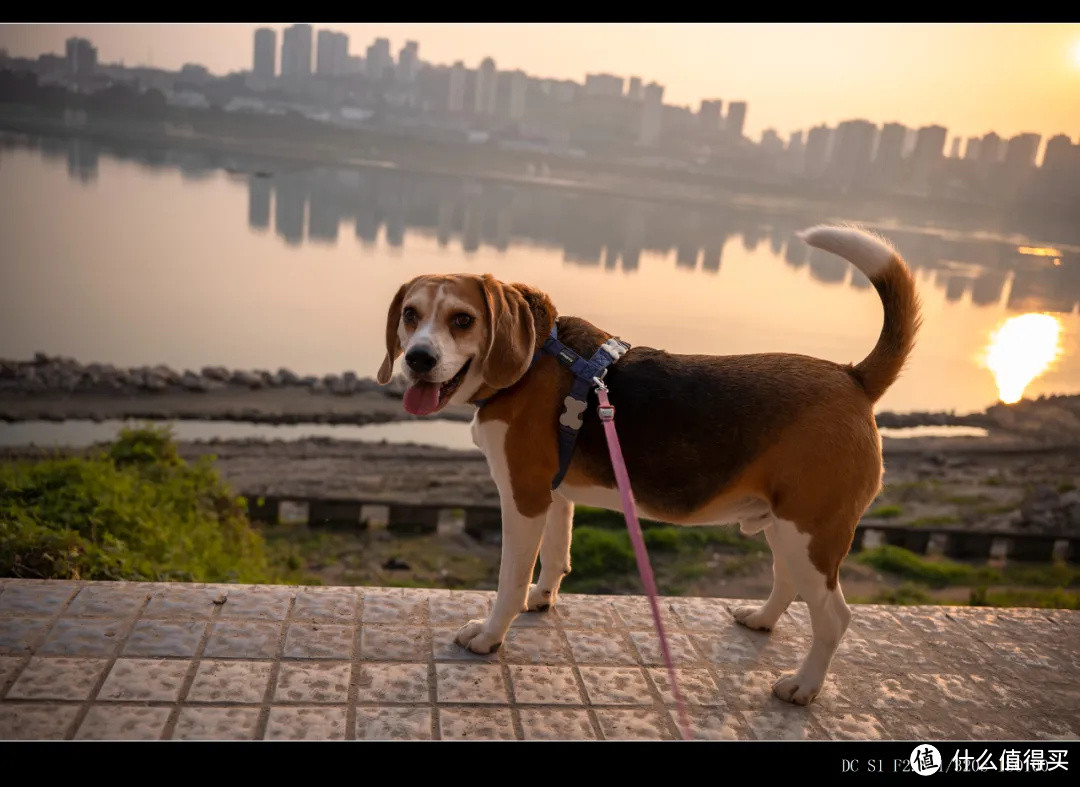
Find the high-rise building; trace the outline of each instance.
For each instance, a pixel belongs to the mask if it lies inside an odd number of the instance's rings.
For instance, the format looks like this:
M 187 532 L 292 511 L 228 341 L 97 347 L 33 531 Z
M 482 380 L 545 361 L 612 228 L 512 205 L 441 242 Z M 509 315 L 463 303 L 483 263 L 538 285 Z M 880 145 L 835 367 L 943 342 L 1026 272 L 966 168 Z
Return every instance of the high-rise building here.
M 385 38 L 378 38 L 366 49 L 365 68 L 365 74 L 369 80 L 381 81 L 392 66 L 392 60 L 389 40 Z
M 304 24 L 296 24 L 284 30 L 282 38 L 281 74 L 282 78 L 296 79 L 305 78 L 311 75 L 312 57 L 312 29 L 310 25 Z
M 1046 171 L 1064 172 L 1070 168 L 1076 154 L 1070 138 L 1064 134 L 1059 134 L 1048 139 L 1042 163 L 1042 169 Z
M 760 143 L 760 150 L 763 155 L 769 158 L 777 158 L 784 152 L 784 145 L 776 130 L 771 128 L 763 131 Z
M 912 158 L 917 164 L 921 162 L 935 163 L 942 158 L 945 142 L 947 138 L 947 128 L 935 125 L 919 128 L 916 133 L 915 144 L 912 154 Z
M 348 73 L 349 59 L 349 39 L 346 34 L 325 29 L 318 32 L 316 58 L 316 73 L 322 76 L 342 76 Z
M 831 142 L 834 131 L 826 126 L 822 125 L 810 129 L 807 135 L 803 172 L 807 177 L 816 178 L 822 175 L 826 167 L 831 146 Z
M 269 28 L 258 28 L 254 34 L 253 75 L 262 79 L 269 80 L 274 78 L 276 71 L 276 32 Z
M 585 81 L 585 91 L 586 95 L 595 96 L 621 96 L 623 92 L 624 78 L 608 74 L 587 74 Z
M 418 42 L 414 41 L 407 41 L 399 53 L 397 68 L 395 74 L 397 81 L 406 84 L 411 84 L 415 81 L 417 73 L 419 69 Z
M 979 147 L 979 161 L 988 164 L 994 164 L 1000 162 L 1003 156 L 1003 139 L 992 130 L 981 139 Z
M 744 101 L 729 102 L 727 115 L 724 129 L 726 134 L 733 138 L 738 139 L 742 137 L 746 120 L 747 110 L 747 103 Z
M 804 138 L 804 132 L 800 130 L 792 133 L 784 151 L 783 164 L 785 170 L 794 174 L 801 174 L 803 170 L 806 148 Z
M 528 79 L 526 73 L 521 70 L 515 70 L 509 74 L 509 118 L 512 120 L 519 120 L 523 118 L 525 114 Z
M 877 130 L 877 126 L 869 121 L 859 119 L 842 122 L 837 126 L 836 137 L 832 152 L 829 158 L 828 171 L 830 177 L 844 184 L 850 184 L 865 176 L 869 168 Z
M 1018 171 L 1022 171 L 1034 167 L 1041 139 L 1041 135 L 1033 133 L 1023 133 L 1013 137 L 1007 142 L 1004 159 L 1006 169 Z
M 88 39 L 74 37 L 67 39 L 65 48 L 67 72 L 72 75 L 80 75 L 93 73 L 97 65 L 97 50 Z
M 961 137 L 955 136 L 952 141 L 949 156 L 952 159 L 959 159 L 960 157 L 961 141 L 962 143 Z
M 455 62 L 450 70 L 447 106 L 448 111 L 453 112 L 463 112 L 465 104 L 465 96 L 467 72 L 463 62 L 459 60 Z
M 916 134 L 915 144 L 911 156 L 911 171 L 914 185 L 918 190 L 925 191 L 930 187 L 932 176 L 939 167 L 943 157 L 944 146 L 947 138 L 947 128 L 940 126 L 932 125 L 919 128 Z
M 647 147 L 655 145 L 659 139 L 661 129 L 663 109 L 663 99 L 664 87 L 653 81 L 644 87 L 638 138 L 638 144 Z
M 980 138 L 976 137 L 972 137 L 967 139 L 964 155 L 964 160 L 978 160 L 980 156 Z
M 892 184 L 898 178 L 902 168 L 902 161 L 907 128 L 903 124 L 892 122 L 884 125 L 879 135 L 875 154 L 873 171 L 877 177 L 887 184 Z
M 642 100 L 643 96 L 642 82 L 640 77 L 633 76 L 629 80 L 626 97 L 633 101 L 638 101 Z
M 496 111 L 497 85 L 497 74 L 495 61 L 488 56 L 481 63 L 476 75 L 476 82 L 474 108 L 474 114 L 493 116 Z
M 719 131 L 721 118 L 722 101 L 718 99 L 716 100 L 702 100 L 699 111 L 699 119 L 702 130 L 708 133 L 714 133 Z

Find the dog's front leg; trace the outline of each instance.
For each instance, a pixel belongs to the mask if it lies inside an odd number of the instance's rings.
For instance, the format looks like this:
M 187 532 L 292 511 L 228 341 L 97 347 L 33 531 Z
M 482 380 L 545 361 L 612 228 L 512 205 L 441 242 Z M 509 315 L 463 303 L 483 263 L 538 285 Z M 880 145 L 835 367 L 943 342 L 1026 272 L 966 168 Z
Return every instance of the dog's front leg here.
M 525 516 L 518 511 L 512 495 L 500 489 L 502 514 L 502 550 L 497 597 L 493 610 L 487 620 L 471 620 L 457 632 L 455 639 L 457 643 L 478 654 L 488 654 L 498 649 L 514 619 L 524 610 L 547 516 L 547 510 L 535 516 Z

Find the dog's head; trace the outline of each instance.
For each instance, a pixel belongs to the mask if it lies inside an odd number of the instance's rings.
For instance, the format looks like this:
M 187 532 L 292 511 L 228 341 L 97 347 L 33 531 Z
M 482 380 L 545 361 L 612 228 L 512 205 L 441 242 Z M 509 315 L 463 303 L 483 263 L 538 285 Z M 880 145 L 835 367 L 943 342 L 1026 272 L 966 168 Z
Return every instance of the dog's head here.
M 550 331 L 557 314 L 547 295 L 523 284 L 503 284 L 488 274 L 422 275 L 402 285 L 390 304 L 386 326 L 386 355 L 376 377 L 380 384 L 389 383 L 397 357 L 404 352 L 403 371 L 409 386 L 402 401 L 407 412 L 423 416 L 437 411 L 449 403 L 467 402 L 484 386 L 497 390 L 511 386 L 528 370 L 534 353 Z

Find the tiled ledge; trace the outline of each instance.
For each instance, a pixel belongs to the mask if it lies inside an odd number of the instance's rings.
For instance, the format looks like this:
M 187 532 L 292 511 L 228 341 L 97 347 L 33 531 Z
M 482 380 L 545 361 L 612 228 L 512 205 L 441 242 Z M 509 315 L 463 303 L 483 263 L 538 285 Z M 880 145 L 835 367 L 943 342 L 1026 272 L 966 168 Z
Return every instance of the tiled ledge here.
M 645 598 L 566 595 L 552 613 L 521 615 L 499 653 L 480 658 L 452 643 L 458 625 L 487 613 L 495 593 L 400 589 L 40 581 L 0 579 L 0 738 L 53 738 L 587 739 L 676 738 L 672 701 Z M 810 644 L 806 606 L 794 603 L 770 636 L 735 625 L 730 610 L 743 602 L 731 599 L 664 598 L 663 607 L 684 694 L 698 736 L 721 739 L 834 738 L 957 739 L 1076 739 L 1080 726 L 1080 613 L 1056 610 L 857 606 L 823 694 L 807 709 L 773 698 L 769 686 L 781 673 L 795 669 Z

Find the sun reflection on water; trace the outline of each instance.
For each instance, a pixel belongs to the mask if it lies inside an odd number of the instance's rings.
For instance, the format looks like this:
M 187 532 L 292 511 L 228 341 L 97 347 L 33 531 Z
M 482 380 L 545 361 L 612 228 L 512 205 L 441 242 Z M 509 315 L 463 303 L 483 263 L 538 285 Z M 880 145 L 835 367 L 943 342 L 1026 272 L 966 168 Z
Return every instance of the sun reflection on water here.
M 1015 403 L 1021 399 L 1026 388 L 1032 381 L 1047 370 L 1060 353 L 1061 323 L 1055 316 L 1041 313 L 1029 313 L 1007 319 L 991 336 L 987 347 L 985 365 L 994 375 L 1001 401 L 1007 404 Z

